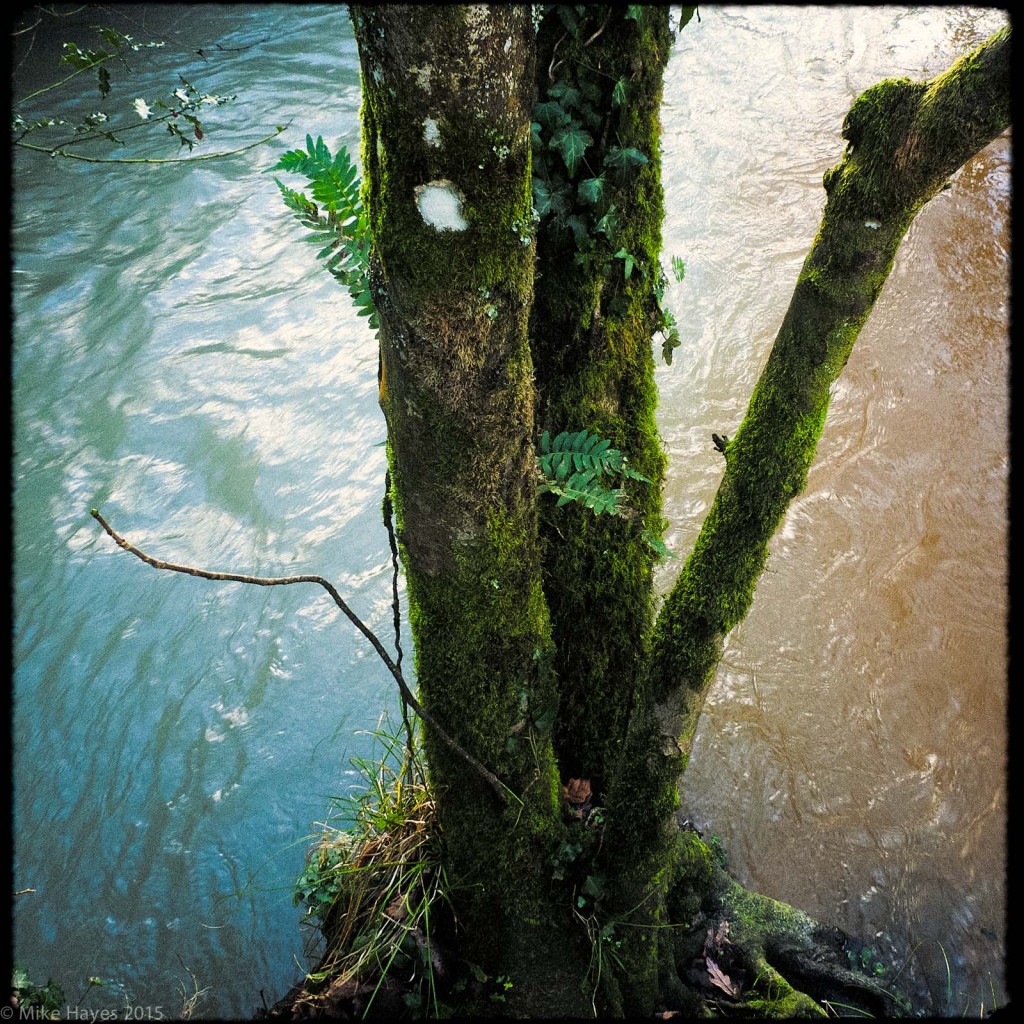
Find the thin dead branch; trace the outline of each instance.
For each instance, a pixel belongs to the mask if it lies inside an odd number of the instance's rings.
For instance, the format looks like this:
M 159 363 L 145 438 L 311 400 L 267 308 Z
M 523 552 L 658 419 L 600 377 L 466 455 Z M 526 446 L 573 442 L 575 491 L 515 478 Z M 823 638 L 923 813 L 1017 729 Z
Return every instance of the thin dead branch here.
M 281 577 L 269 577 L 205 570 L 191 566 L 164 561 L 149 555 L 133 545 L 113 529 L 97 509 L 92 509 L 91 514 L 117 545 L 156 569 L 177 572 L 205 579 L 237 582 L 260 586 L 276 586 L 303 583 L 313 583 L 323 587 L 354 626 L 367 639 L 396 681 L 404 701 L 437 735 L 455 754 L 470 764 L 492 789 L 501 803 L 506 805 L 508 789 L 495 775 L 451 738 L 430 713 L 423 709 L 410 690 L 402 673 L 376 636 L 344 601 L 332 583 L 317 574 Z

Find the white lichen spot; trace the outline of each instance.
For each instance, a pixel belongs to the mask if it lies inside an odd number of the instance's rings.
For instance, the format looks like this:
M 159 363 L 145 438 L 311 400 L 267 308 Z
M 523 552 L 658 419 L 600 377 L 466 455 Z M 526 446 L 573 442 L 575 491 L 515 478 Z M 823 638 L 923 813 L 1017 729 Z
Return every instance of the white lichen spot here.
M 440 231 L 461 231 L 467 229 L 469 225 L 462 213 L 463 196 L 452 182 L 442 179 L 418 186 L 414 190 L 419 211 L 425 223 Z
M 465 14 L 465 23 L 470 32 L 470 47 L 475 49 L 476 42 L 484 37 L 490 29 L 492 13 L 489 4 L 477 4 L 475 5 L 468 5 L 464 8 Z
M 437 123 L 434 119 L 427 117 L 423 123 L 423 136 L 426 143 L 431 146 L 435 147 L 439 146 L 439 131 Z
M 433 70 L 429 64 L 422 67 L 416 66 L 409 66 L 408 72 L 415 74 L 417 86 L 429 94 L 431 87 L 431 78 Z
M 513 40 L 511 36 L 507 38 L 503 48 L 506 55 L 511 51 Z
M 877 230 L 881 226 L 879 222 L 871 220 L 867 220 L 864 225 L 865 227 L 873 230 Z

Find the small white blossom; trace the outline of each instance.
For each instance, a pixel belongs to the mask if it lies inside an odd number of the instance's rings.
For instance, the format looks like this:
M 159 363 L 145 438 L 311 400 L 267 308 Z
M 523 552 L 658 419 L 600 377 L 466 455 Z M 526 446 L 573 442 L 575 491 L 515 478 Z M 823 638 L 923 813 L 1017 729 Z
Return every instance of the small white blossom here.
M 134 106 L 137 112 L 142 119 L 147 119 L 150 115 L 151 111 L 144 99 L 138 98 L 134 100 Z

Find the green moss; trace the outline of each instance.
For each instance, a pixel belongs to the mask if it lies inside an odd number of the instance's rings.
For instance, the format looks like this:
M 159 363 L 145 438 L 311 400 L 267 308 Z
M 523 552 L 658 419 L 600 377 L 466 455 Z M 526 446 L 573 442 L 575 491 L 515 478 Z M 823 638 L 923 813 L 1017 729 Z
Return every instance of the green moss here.
M 533 249 L 522 244 L 521 224 L 530 222 L 528 66 L 515 65 L 522 82 L 484 92 L 464 86 L 478 62 L 492 69 L 485 46 L 502 46 L 506 32 L 523 39 L 527 14 L 521 9 L 490 9 L 481 24 L 506 27 L 460 47 L 464 10 L 435 7 L 412 33 L 405 17 L 385 8 L 363 8 L 355 19 L 364 79 L 366 203 L 374 238 L 372 284 L 381 320 L 381 403 L 386 415 L 396 519 L 406 575 L 420 701 L 456 743 L 506 783 L 510 798 L 503 806 L 473 768 L 428 728 L 424 732 L 430 784 L 436 800 L 447 876 L 465 939 L 486 971 L 507 972 L 536 934 L 554 921 L 543 865 L 563 836 L 558 772 L 542 710 L 555 703 L 549 620 L 542 590 L 532 446 L 534 391 L 526 323 L 533 287 Z M 420 216 L 415 189 L 437 178 L 452 181 L 461 194 L 465 231 L 437 231 Z M 408 68 L 433 61 L 437 87 L 428 95 Z M 439 123 L 439 146 L 424 139 L 421 125 L 427 116 Z
M 641 23 L 624 20 L 616 9 L 594 8 L 576 34 L 566 34 L 557 17 L 546 17 L 539 34 L 538 84 L 542 100 L 551 82 L 547 69 L 559 61 L 557 81 L 595 97 L 593 107 L 605 127 L 591 131 L 596 143 L 586 151 L 588 168 L 600 168 L 608 146 L 635 147 L 650 158 L 633 179 L 614 193 L 619 227 L 613 241 L 596 237 L 595 259 L 579 264 L 574 239 L 545 220 L 539 229 L 537 295 L 530 329 L 538 386 L 538 430 L 590 429 L 611 440 L 653 484 L 629 487 L 639 517 L 632 523 L 599 519 L 582 510 L 544 508 L 545 580 L 557 650 L 555 665 L 562 693 L 556 747 L 565 776 L 589 778 L 603 795 L 622 750 L 625 725 L 633 703 L 653 613 L 652 573 L 654 558 L 642 528 L 661 533 L 661 488 L 665 462 L 656 430 L 652 340 L 657 311 L 653 291 L 657 278 L 663 213 L 659 154 L 661 79 L 670 41 L 664 11 L 646 10 Z M 611 88 L 621 76 L 630 81 L 629 102 L 614 106 Z M 611 256 L 623 248 L 637 261 L 627 282 L 622 261 Z M 608 14 L 610 19 L 602 33 L 585 46 Z

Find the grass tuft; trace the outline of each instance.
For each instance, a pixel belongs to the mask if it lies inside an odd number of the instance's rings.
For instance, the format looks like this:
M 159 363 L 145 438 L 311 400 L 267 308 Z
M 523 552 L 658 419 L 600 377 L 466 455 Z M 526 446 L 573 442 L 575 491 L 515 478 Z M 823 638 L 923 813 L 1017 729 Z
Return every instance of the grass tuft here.
M 309 973 L 294 1008 L 330 1013 L 345 1004 L 365 1017 L 384 992 L 393 1000 L 397 991 L 410 1015 L 438 1015 L 437 975 L 444 969 L 442 946 L 436 935 L 439 910 L 448 918 L 445 875 L 440 857 L 438 823 L 418 752 L 405 746 L 399 730 L 391 730 L 382 723 L 372 733 L 382 749 L 376 758 L 354 758 L 351 763 L 360 773 L 366 786 L 357 795 L 336 799 L 336 817 L 351 822 L 343 829 L 319 822 L 320 831 L 308 853 L 306 869 L 297 884 L 294 900 L 307 906 L 307 918 L 326 948 L 315 971 Z

